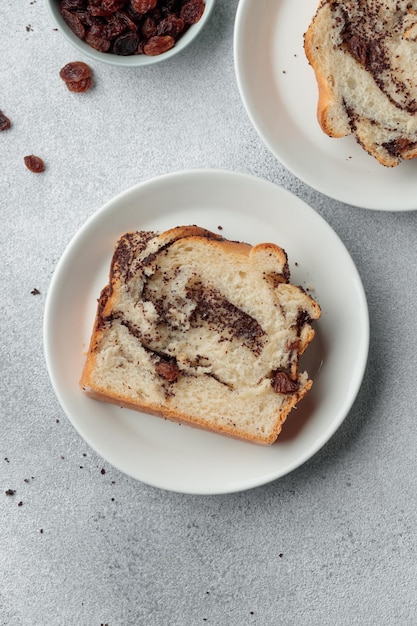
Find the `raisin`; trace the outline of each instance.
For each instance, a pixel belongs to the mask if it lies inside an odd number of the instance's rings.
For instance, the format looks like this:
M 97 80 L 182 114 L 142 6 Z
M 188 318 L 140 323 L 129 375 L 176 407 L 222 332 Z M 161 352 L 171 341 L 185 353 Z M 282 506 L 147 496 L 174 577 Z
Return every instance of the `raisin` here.
M 86 30 L 91 26 L 96 23 L 100 21 L 101 23 L 101 18 L 97 18 L 91 15 L 92 14 L 88 11 L 77 11 L 76 14 L 78 18 Z
M 162 11 L 158 8 L 156 8 L 146 14 L 147 17 L 152 17 L 155 21 L 157 24 L 163 19 L 163 15 Z
M 277 371 L 272 381 L 272 384 L 274 392 L 284 394 L 288 394 L 295 393 L 299 388 L 299 383 L 296 379 L 295 381 L 290 378 L 288 374 L 282 371 Z
M 131 5 L 135 11 L 141 14 L 144 14 L 150 11 L 155 8 L 157 4 L 157 0 L 131 0 Z
M 85 28 L 82 22 L 76 13 L 64 9 L 60 12 L 65 22 L 74 34 L 81 39 L 84 39 L 86 33 Z
M 139 42 L 136 52 L 136 54 L 145 54 L 144 49 L 144 47 L 147 42 L 147 40 L 145 39 L 141 39 Z
M 133 20 L 131 20 L 127 14 L 121 12 L 117 12 L 108 20 L 104 28 L 105 37 L 110 40 L 114 39 L 123 33 L 124 31 L 129 30 L 134 32 L 137 31 L 137 26 Z
M 179 370 L 177 365 L 175 359 L 171 359 L 166 361 L 161 360 L 156 366 L 156 370 L 159 376 L 160 376 L 169 382 L 175 382 L 177 379 L 179 374 Z
M 123 33 L 126 29 L 126 22 L 118 17 L 114 17 L 109 20 L 104 28 L 105 37 L 109 40 L 109 45 L 112 39 L 114 39 Z
M 91 76 L 86 78 L 79 81 L 70 81 L 66 82 L 66 85 L 69 91 L 79 93 L 83 93 L 90 89 L 92 85 L 92 80 Z
M 139 42 L 139 36 L 135 33 L 130 32 L 125 34 L 118 37 L 115 41 L 113 45 L 113 52 L 118 55 L 125 56 L 131 55 L 135 53 L 137 49 Z
M 183 31 L 185 27 L 184 20 L 173 15 L 169 15 L 160 22 L 157 28 L 157 35 L 169 35 L 176 39 Z
M 172 48 L 174 46 L 175 42 L 174 38 L 170 36 L 154 36 L 147 41 L 143 48 L 145 54 L 151 56 L 155 56 L 165 52 Z
M 368 56 L 368 45 L 367 40 L 357 35 L 353 35 L 347 42 L 348 48 L 353 57 L 363 66 L 365 67 Z
M 113 13 L 119 10 L 125 6 L 127 0 L 102 0 L 102 7 Z
M 188 0 L 182 7 L 180 12 L 180 16 L 184 21 L 187 25 L 193 24 L 198 22 L 202 16 L 205 8 L 204 0 Z
M 100 6 L 91 6 L 89 9 L 90 14 L 95 17 L 99 17 L 106 18 L 110 17 L 113 13 L 113 12 Z
M 4 114 L 0 109 L 0 131 L 3 131 L 9 129 L 11 125 L 10 119 L 6 116 Z
M 88 36 L 89 38 L 95 37 L 103 39 L 109 39 L 108 35 L 107 34 L 107 25 L 103 22 L 99 21 L 97 22 L 93 22 L 86 36 L 86 41 Z
M 86 7 L 86 0 L 61 0 L 60 5 L 61 9 L 73 10 L 76 9 L 85 9 Z
M 165 0 L 165 1 L 161 7 L 161 11 L 166 15 L 171 14 L 176 14 L 180 9 L 181 8 L 179 0 Z
M 91 76 L 91 69 L 88 64 L 80 61 L 75 61 L 67 64 L 60 70 L 59 74 L 62 79 L 66 82 L 76 82 L 82 80 Z
M 24 156 L 24 162 L 26 166 L 30 171 L 35 173 L 39 173 L 43 172 L 45 168 L 43 160 L 39 157 L 34 155 Z
M 106 52 L 109 50 L 111 43 L 109 39 L 95 35 L 89 31 L 86 36 L 85 40 L 90 46 L 98 51 L 102 52 Z
M 149 16 L 144 20 L 141 31 L 142 35 L 147 39 L 151 38 L 157 34 L 157 26 L 156 22 L 154 18 Z
M 91 87 L 93 82 L 92 75 L 92 71 L 89 65 L 80 61 L 72 62 L 65 65 L 60 71 L 60 76 L 65 83 L 68 89 L 73 92 L 82 93 L 86 91 Z

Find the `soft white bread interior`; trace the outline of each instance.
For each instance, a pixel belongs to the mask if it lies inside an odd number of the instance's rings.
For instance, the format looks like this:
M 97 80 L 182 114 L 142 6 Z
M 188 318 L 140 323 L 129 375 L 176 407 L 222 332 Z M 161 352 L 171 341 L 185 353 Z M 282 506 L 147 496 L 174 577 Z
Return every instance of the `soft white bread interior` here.
M 275 441 L 289 412 L 313 385 L 306 372 L 299 373 L 299 358 L 313 338 L 312 321 L 320 317 L 320 306 L 303 289 L 289 283 L 289 267 L 285 251 L 273 243 L 264 243 L 253 246 L 227 240 L 216 234 L 196 226 L 181 226 L 159 234 L 146 231 L 127 233 L 119 240 L 111 263 L 109 283 L 101 292 L 93 333 L 80 383 L 85 392 L 95 398 L 254 442 L 268 444 Z
M 322 0 L 304 37 L 304 47 L 307 58 L 315 73 L 319 91 L 317 113 L 320 126 L 328 136 L 339 138 L 353 133 L 361 146 L 382 164 L 389 167 L 397 166 L 403 159 L 414 159 L 417 155 L 417 2 L 408 0 Z

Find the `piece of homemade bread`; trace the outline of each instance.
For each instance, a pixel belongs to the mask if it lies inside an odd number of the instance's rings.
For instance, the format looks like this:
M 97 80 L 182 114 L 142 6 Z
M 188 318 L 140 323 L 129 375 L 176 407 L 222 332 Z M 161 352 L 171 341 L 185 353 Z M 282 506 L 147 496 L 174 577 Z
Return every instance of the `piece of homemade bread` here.
M 317 114 L 321 128 L 328 136 L 339 138 L 353 133 L 360 145 L 383 165 L 391 167 L 397 166 L 402 159 L 414 159 L 417 155 L 417 2 L 408 0 L 322 0 L 304 37 L 304 47 L 307 58 L 315 73 L 319 90 Z
M 101 293 L 93 333 L 80 383 L 85 392 L 94 398 L 258 443 L 270 444 L 276 439 L 289 412 L 313 385 L 307 373 L 299 373 L 298 360 L 315 335 L 310 322 L 320 317 L 320 307 L 302 288 L 289 284 L 289 268 L 285 250 L 270 242 L 253 246 L 228 240 L 197 226 L 181 226 L 159 234 L 146 231 L 127 233 L 119 240 L 112 259 L 108 284 Z

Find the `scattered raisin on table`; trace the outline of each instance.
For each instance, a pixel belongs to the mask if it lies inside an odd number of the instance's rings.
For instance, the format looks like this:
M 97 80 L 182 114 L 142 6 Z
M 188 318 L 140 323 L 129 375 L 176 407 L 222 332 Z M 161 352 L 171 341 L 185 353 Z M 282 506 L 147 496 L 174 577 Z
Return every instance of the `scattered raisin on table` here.
M 67 64 L 60 70 L 59 74 L 69 90 L 75 92 L 82 93 L 86 91 L 91 87 L 93 82 L 92 75 L 92 71 L 89 65 L 80 61 L 75 61 Z
M 88 78 L 78 81 L 70 81 L 66 83 L 68 90 L 73 92 L 82 93 L 86 92 L 92 85 L 92 79 L 93 78 L 89 77 Z
M 11 123 L 8 117 L 4 115 L 4 114 L 0 109 L 0 131 L 3 131 L 9 129 L 11 125 Z
M 65 65 L 60 71 L 60 77 L 65 81 L 79 81 L 85 79 L 91 75 L 91 69 L 86 63 L 79 61 L 76 62 L 71 62 Z
M 35 173 L 39 173 L 43 172 L 45 168 L 44 163 L 44 161 L 39 157 L 34 155 L 24 156 L 24 162 L 26 166 L 30 171 Z
M 190 26 L 200 21 L 205 9 L 205 0 L 59 0 L 60 11 L 64 20 L 73 33 L 96 50 L 124 56 L 142 54 L 155 56 L 167 51 L 180 39 Z

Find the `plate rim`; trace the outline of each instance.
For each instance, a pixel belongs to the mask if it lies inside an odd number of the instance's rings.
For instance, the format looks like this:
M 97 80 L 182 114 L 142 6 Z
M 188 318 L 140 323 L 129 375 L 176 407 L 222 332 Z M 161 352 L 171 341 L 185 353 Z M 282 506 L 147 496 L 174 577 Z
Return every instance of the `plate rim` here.
M 350 411 L 360 389 L 368 360 L 370 331 L 368 303 L 360 275 L 352 258 L 344 243 L 324 218 L 305 202 L 289 191 L 266 179 L 250 174 L 223 169 L 197 168 L 195 169 L 174 171 L 146 179 L 127 188 L 106 202 L 87 219 L 69 240 L 57 264 L 49 285 L 46 297 L 43 322 L 43 334 L 44 352 L 47 369 L 54 392 L 63 412 L 79 435 L 99 455 L 124 474 L 151 486 L 169 491 L 199 495 L 214 495 L 238 492 L 254 488 L 283 477 L 305 463 L 325 445 L 338 429 Z M 364 317 L 362 327 L 361 359 L 355 372 L 356 382 L 347 402 L 343 402 L 338 420 L 334 419 L 301 456 L 288 465 L 284 472 L 271 472 L 244 484 L 206 489 L 186 488 L 177 488 L 163 484 L 157 480 L 150 480 L 126 470 L 121 464 L 103 455 L 99 446 L 83 433 L 62 396 L 59 384 L 52 367 L 51 351 L 49 330 L 55 290 L 59 282 L 61 273 L 65 268 L 78 241 L 91 226 L 103 219 L 107 213 L 115 211 L 118 203 L 127 195 L 139 193 L 144 188 L 180 178 L 185 179 L 204 176 L 210 178 L 225 177 L 260 185 L 266 185 L 297 202 L 315 218 L 322 227 L 326 228 L 344 250 L 355 276 L 361 299 L 361 313 Z

